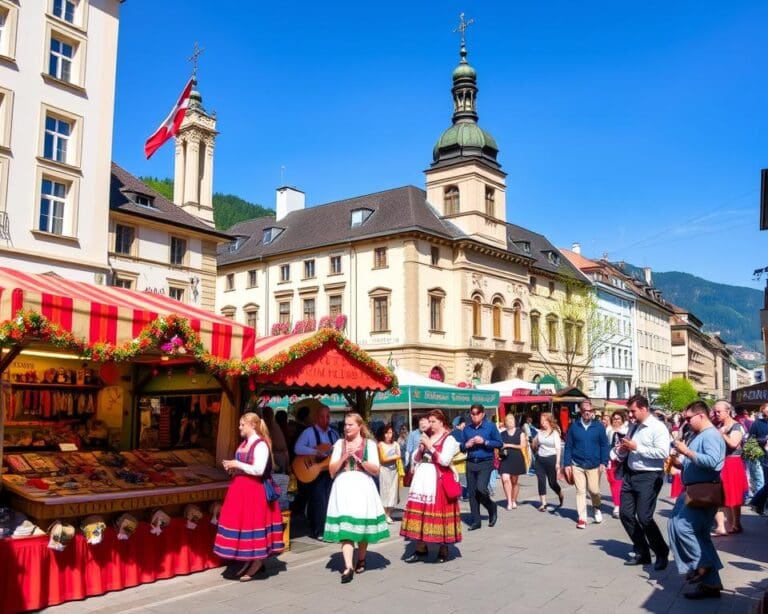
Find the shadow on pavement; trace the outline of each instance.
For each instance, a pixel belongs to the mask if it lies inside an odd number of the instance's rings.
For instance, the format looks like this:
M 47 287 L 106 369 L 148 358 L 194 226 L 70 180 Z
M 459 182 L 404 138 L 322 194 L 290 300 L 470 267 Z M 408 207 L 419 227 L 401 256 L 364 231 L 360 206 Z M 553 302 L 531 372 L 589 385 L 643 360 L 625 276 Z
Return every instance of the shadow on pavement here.
M 632 546 L 626 542 L 613 539 L 599 539 L 591 542 L 591 544 L 599 548 L 604 553 L 609 556 L 623 560 L 629 560 L 628 556 Z
M 383 569 L 387 567 L 391 564 L 390 560 L 377 552 L 373 551 L 369 548 L 366 557 L 366 572 L 370 571 Z M 330 555 L 330 559 L 324 568 L 341 573 L 345 567 L 341 552 L 336 552 Z M 356 553 L 353 561 L 357 562 Z

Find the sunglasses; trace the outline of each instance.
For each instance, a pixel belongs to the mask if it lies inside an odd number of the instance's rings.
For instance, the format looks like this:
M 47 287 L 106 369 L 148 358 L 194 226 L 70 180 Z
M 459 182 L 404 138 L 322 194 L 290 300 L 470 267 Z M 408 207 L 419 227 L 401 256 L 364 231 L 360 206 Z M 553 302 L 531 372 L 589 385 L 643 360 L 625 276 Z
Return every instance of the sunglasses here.
M 481 415 L 485 412 L 477 411 L 473 411 L 472 410 L 471 415 Z

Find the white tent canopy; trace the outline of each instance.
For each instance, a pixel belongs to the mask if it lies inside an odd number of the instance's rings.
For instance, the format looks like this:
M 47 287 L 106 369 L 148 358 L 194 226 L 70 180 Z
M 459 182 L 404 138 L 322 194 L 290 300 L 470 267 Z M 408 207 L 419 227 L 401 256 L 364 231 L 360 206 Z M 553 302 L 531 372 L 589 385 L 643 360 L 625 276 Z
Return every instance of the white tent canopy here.
M 398 366 L 393 370 L 396 376 L 400 387 L 407 386 L 422 386 L 442 388 L 455 388 L 455 387 L 440 381 L 421 375 Z
M 481 390 L 490 390 L 499 392 L 500 396 L 512 396 L 514 390 L 520 390 L 522 389 L 531 391 L 539 389 L 538 388 L 537 384 L 531 383 L 521 379 L 511 379 L 487 384 L 480 384 L 476 387 Z

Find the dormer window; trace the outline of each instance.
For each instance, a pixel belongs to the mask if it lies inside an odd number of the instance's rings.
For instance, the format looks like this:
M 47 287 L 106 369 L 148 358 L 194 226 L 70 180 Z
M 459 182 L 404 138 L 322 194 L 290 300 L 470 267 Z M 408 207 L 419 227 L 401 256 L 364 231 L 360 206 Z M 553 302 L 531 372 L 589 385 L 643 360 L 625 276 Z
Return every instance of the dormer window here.
M 360 226 L 367 221 L 372 214 L 373 210 L 365 208 L 360 208 L 352 210 L 351 215 L 351 227 L 356 227 Z
M 137 205 L 149 208 L 154 208 L 153 198 L 145 195 L 137 194 L 135 196 L 135 202 Z
M 229 253 L 233 253 L 238 251 L 245 241 L 245 237 L 237 237 L 233 242 L 229 243 Z
M 526 241 L 517 241 L 519 242 L 515 242 L 519 249 L 526 254 L 530 254 L 531 252 L 531 246 L 530 242 Z
M 552 264 L 556 266 L 560 264 L 560 260 L 559 256 L 556 252 L 549 250 L 545 252 L 547 256 L 547 260 Z
M 264 245 L 270 244 L 272 242 L 283 232 L 283 229 L 276 227 L 270 227 L 263 230 L 263 236 L 262 241 Z

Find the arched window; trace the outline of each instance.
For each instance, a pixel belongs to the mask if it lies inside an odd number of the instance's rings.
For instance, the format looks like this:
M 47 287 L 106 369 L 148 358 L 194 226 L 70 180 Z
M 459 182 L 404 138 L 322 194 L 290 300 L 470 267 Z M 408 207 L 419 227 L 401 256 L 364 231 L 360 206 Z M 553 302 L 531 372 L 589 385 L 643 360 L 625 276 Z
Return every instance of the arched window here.
M 473 336 L 477 337 L 482 336 L 482 317 L 481 312 L 482 308 L 480 296 L 474 296 L 472 304 L 472 318 Z
M 547 333 L 548 349 L 550 352 L 554 352 L 558 351 L 557 335 L 558 333 L 558 321 L 557 316 L 551 314 L 547 316 Z
M 485 214 L 491 217 L 495 217 L 495 191 L 493 188 L 486 186 L 485 191 Z
M 515 302 L 513 306 L 513 338 L 515 342 L 521 342 L 521 315 L 522 307 L 519 302 Z
M 451 215 L 459 213 L 460 208 L 459 205 L 459 190 L 457 186 L 453 185 L 445 187 L 444 191 L 444 207 L 445 215 Z
M 439 366 L 433 366 L 430 372 L 429 378 L 437 381 L 444 382 L 445 380 L 445 374 L 443 369 Z
M 530 314 L 530 331 L 531 337 L 530 342 L 531 350 L 536 352 L 539 348 L 539 342 L 541 333 L 540 328 L 540 314 L 533 310 Z
M 493 303 L 493 336 L 496 338 L 502 338 L 502 304 L 500 300 L 496 299 Z

